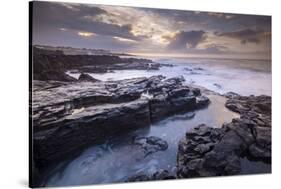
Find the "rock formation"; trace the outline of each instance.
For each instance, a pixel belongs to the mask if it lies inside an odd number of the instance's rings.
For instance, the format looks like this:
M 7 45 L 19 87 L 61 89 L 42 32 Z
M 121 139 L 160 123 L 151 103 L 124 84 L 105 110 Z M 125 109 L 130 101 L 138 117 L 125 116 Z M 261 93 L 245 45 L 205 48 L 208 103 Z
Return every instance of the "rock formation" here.
M 100 82 L 73 82 L 69 83 L 65 82 L 55 82 L 33 81 L 32 108 L 33 128 L 34 160 L 39 167 L 46 167 L 50 163 L 64 158 L 82 149 L 88 145 L 104 141 L 109 137 L 143 127 L 148 127 L 152 123 L 166 118 L 171 115 L 183 112 L 193 111 L 208 105 L 209 99 L 201 95 L 200 90 L 183 84 L 184 79 L 180 77 L 166 79 L 162 76 L 155 76 L 148 78 L 139 78 L 116 81 Z M 153 143 L 153 139 L 147 139 L 149 144 Z
M 241 117 L 237 119 L 233 119 L 232 122 L 224 124 L 221 128 L 212 128 L 205 125 L 200 125 L 187 132 L 185 137 L 181 140 L 179 144 L 177 164 L 177 176 L 181 178 L 198 177 L 228 175 L 236 175 L 241 173 L 241 158 L 245 157 L 257 161 L 263 161 L 267 163 L 271 163 L 271 97 L 265 96 L 250 96 L 248 97 L 230 94 L 226 103 L 226 107 L 236 112 L 240 113 Z

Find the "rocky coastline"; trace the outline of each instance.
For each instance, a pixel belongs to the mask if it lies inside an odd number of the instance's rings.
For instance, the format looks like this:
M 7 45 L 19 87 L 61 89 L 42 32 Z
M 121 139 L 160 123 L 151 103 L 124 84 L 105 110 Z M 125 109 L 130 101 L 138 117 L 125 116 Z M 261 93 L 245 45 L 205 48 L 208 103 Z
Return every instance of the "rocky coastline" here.
M 152 60 L 140 58 L 121 58 L 115 55 L 78 55 L 66 55 L 61 51 L 58 50 L 56 51 L 41 49 L 34 46 L 33 49 L 33 68 L 33 79 L 36 80 L 47 81 L 52 80 L 56 81 L 73 82 L 78 80 L 64 73 L 70 70 L 75 70 L 80 73 L 103 73 L 112 72 L 115 70 L 157 70 L 160 68 L 161 64 L 152 61 Z M 163 64 L 162 66 L 168 66 Z
M 58 161 L 82 149 L 88 145 L 104 141 L 106 138 L 135 129 L 144 127 L 148 127 L 153 123 L 175 114 L 183 112 L 192 111 L 208 105 L 209 99 L 200 93 L 200 89 L 191 87 L 183 84 L 184 79 L 182 77 L 166 79 L 164 76 L 155 76 L 148 78 L 141 78 L 104 82 L 58 82 L 34 81 L 33 86 L 33 129 L 34 133 L 33 138 L 34 150 L 34 160 L 39 169 L 43 169 L 53 162 Z
M 149 77 L 142 77 L 113 81 L 101 81 L 86 73 L 103 73 L 112 71 L 129 69 L 136 70 L 145 70 L 158 69 L 162 65 L 145 59 L 127 58 L 121 58 L 116 56 L 66 55 L 60 52 L 50 52 L 40 49 L 34 49 L 34 79 L 32 83 L 32 100 L 30 104 L 32 109 L 33 149 L 33 173 L 38 181 L 50 165 L 64 160 L 82 151 L 88 146 L 105 142 L 108 138 L 142 128 L 150 127 L 152 123 L 155 123 L 175 115 L 180 119 L 182 114 L 189 112 L 189 120 L 195 115 L 194 111 L 206 107 L 212 103 L 201 88 L 185 84 L 183 76 L 168 78 L 161 75 Z M 225 107 L 232 111 L 240 114 L 240 118 L 233 119 L 231 122 L 213 127 L 203 124 L 195 126 L 192 130 L 188 130 L 183 138 L 179 141 L 176 168 L 174 172 L 162 169 L 150 174 L 144 174 L 132 175 L 126 182 L 139 181 L 160 180 L 241 174 L 241 159 L 245 157 L 254 161 L 261 161 L 267 164 L 271 164 L 271 97 L 263 95 L 259 96 L 242 96 L 231 92 L 224 95 L 227 99 Z M 144 158 L 156 152 L 168 150 L 169 146 L 166 141 L 158 137 L 152 136 L 148 137 L 135 137 L 131 143 L 142 152 L 139 158 Z M 76 79 L 66 74 L 67 70 L 78 70 L 80 77 Z

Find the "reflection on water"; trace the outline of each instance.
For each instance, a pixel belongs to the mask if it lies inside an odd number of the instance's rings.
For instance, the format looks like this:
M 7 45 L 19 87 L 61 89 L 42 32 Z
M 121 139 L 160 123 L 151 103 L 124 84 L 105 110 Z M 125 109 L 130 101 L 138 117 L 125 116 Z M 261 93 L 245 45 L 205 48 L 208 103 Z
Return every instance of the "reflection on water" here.
M 71 161 L 66 167 L 66 168 L 52 175 L 47 184 L 49 186 L 76 185 L 99 183 L 104 183 L 121 182 L 133 175 L 140 173 L 152 173 L 159 169 L 164 169 L 175 172 L 177 150 L 179 141 L 184 135 L 186 131 L 202 123 L 215 127 L 220 127 L 224 122 L 228 122 L 235 118 L 239 117 L 239 115 L 230 111 L 224 107 L 225 99 L 224 97 L 215 95 L 209 95 L 211 103 L 207 108 L 196 111 L 194 117 L 187 116 L 189 119 L 176 119 L 175 117 L 171 117 L 158 123 L 153 125 L 149 128 L 143 129 L 109 140 L 105 144 L 91 147 L 83 152 L 80 156 Z M 148 136 L 157 136 L 168 142 L 169 146 L 166 151 L 160 151 L 150 155 L 145 158 L 140 158 L 142 151 L 138 150 L 131 144 L 132 138 L 137 135 Z

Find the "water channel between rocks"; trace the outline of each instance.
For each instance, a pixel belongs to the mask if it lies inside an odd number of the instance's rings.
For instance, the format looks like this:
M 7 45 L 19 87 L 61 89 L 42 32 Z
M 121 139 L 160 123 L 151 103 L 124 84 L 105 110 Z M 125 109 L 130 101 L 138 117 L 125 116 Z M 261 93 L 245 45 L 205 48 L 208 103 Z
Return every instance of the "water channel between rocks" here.
M 161 169 L 165 169 L 171 172 L 175 172 L 178 144 L 179 141 L 188 130 L 202 123 L 206 124 L 213 127 L 220 127 L 225 122 L 229 122 L 234 118 L 240 117 L 239 115 L 229 110 L 224 106 L 226 99 L 225 97 L 219 95 L 209 94 L 208 97 L 210 98 L 211 102 L 207 108 L 196 111 L 194 117 L 191 112 L 181 115 L 176 115 L 152 125 L 148 128 L 141 129 L 124 135 L 113 138 L 101 145 L 96 145 L 88 148 L 79 156 L 67 163 L 64 167 L 59 169 L 59 165 L 53 172 L 47 182 L 47 186 L 78 185 L 98 183 L 103 183 L 122 182 L 134 175 L 144 173 L 149 174 Z M 142 158 L 141 153 L 131 142 L 135 136 L 156 136 L 168 142 L 168 149 L 164 151 L 159 151 Z M 242 161 L 245 162 L 244 167 L 248 167 L 247 161 Z

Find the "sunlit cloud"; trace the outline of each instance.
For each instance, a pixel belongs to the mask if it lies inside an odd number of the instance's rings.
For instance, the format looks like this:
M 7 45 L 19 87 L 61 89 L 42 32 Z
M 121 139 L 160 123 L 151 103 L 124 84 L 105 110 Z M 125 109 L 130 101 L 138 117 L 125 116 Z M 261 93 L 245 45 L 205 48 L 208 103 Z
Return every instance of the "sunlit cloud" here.
M 78 32 L 78 35 L 84 37 L 90 37 L 95 36 L 95 34 L 90 32 Z
M 118 37 L 114 36 L 116 37 L 112 37 L 115 39 L 122 42 L 133 43 L 137 43 L 137 41 L 129 39 Z
M 231 19 L 235 17 L 235 15 L 231 14 L 219 13 L 211 12 L 206 13 L 210 16 L 213 16 L 218 18 Z
M 65 7 L 73 11 L 78 11 L 76 12 L 80 11 L 79 6 L 77 4 L 67 3 L 58 3 Z
M 67 31 L 67 29 L 65 28 L 59 28 L 60 31 Z

